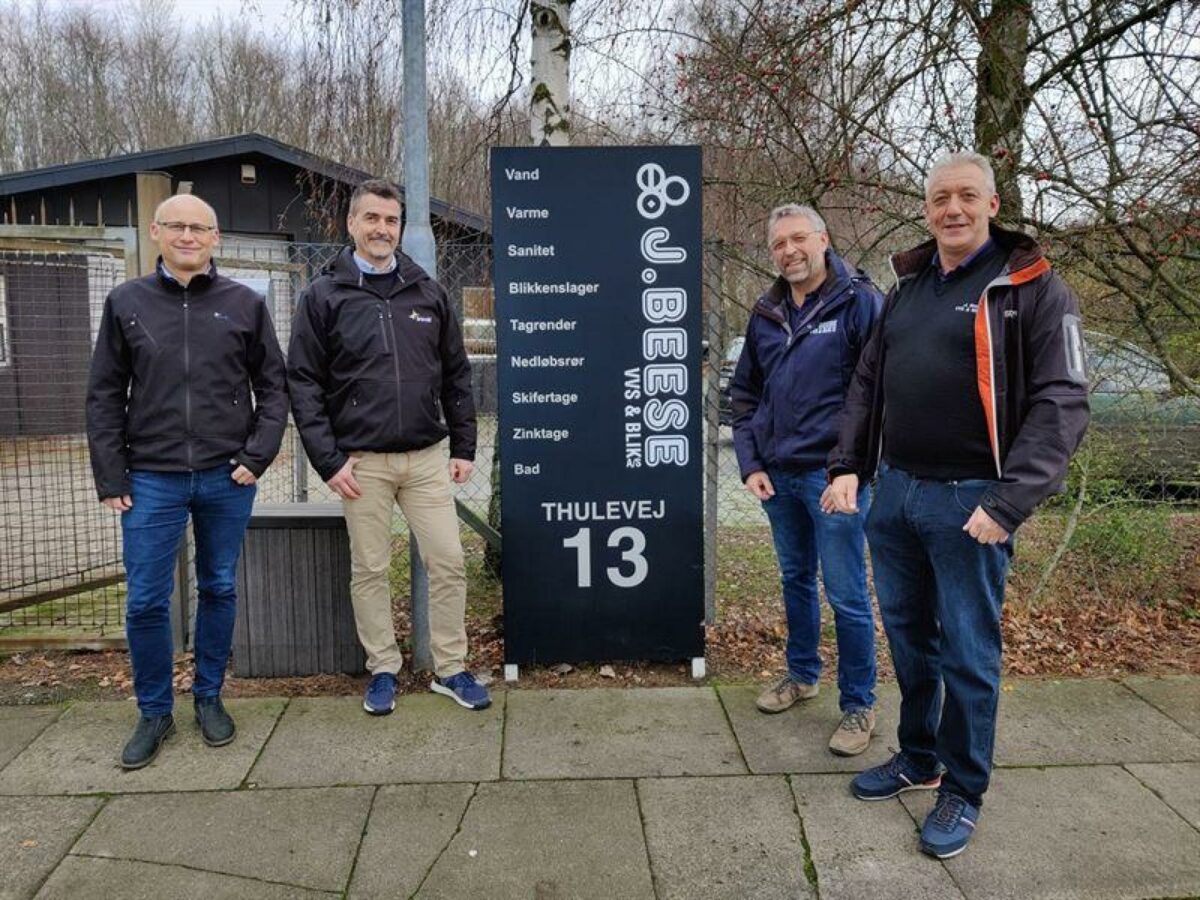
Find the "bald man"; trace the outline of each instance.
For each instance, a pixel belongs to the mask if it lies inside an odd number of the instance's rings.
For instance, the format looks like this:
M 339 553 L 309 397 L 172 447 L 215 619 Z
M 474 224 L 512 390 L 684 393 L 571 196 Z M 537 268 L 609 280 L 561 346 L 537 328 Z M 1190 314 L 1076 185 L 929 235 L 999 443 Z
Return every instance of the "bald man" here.
M 285 363 L 262 295 L 219 274 L 211 258 L 220 238 L 214 209 L 196 196 L 178 194 L 157 208 L 149 233 L 161 252 L 154 273 L 120 285 L 107 296 L 92 360 L 87 398 L 87 433 L 99 502 L 121 514 L 124 561 L 127 575 L 126 628 L 140 718 L 120 757 L 123 768 L 138 769 L 151 762 L 174 730 L 170 607 L 175 557 L 190 515 L 195 537 L 198 598 L 195 627 L 194 710 L 202 738 L 210 746 L 224 746 L 234 739 L 235 726 L 219 697 L 232 642 L 236 603 L 235 572 L 258 481 L 279 450 L 287 415 Z

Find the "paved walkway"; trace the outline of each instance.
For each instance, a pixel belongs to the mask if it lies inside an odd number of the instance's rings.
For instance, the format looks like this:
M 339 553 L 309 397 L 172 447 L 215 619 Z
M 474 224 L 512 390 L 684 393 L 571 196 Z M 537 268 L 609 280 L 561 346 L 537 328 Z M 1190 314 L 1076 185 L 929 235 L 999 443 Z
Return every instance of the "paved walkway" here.
M 832 692 L 778 717 L 756 713 L 753 687 L 498 692 L 491 710 L 470 714 L 433 695 L 403 697 L 392 717 L 369 719 L 354 698 L 232 701 L 240 732 L 234 744 L 216 751 L 203 746 L 188 713 L 156 763 L 141 772 L 120 772 L 114 760 L 133 720 L 131 703 L 79 703 L 63 708 L 0 707 L 0 898 L 404 898 L 776 898 L 1162 898 L 1200 895 L 1200 678 L 1122 681 L 1018 682 L 1004 687 L 995 776 L 976 839 L 966 854 L 943 864 L 916 852 L 917 825 L 932 801 L 927 793 L 868 805 L 848 797 L 846 773 L 887 758 L 896 719 L 895 688 L 882 692 L 883 737 L 859 760 L 838 760 L 823 748 L 837 713 Z

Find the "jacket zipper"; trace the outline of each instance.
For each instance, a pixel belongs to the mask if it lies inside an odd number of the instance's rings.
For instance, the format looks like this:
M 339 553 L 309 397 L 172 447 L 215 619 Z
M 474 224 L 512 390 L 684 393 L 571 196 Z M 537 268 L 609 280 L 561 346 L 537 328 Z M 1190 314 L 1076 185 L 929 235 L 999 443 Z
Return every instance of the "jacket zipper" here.
M 393 365 L 396 388 L 397 433 L 401 433 L 403 420 L 402 411 L 401 388 L 401 381 L 398 356 L 398 352 L 392 352 Z M 393 314 L 392 316 L 391 295 L 386 300 L 386 313 L 388 330 L 392 330 Z M 385 347 L 386 345 L 386 334 L 385 336 Z
M 381 333 L 385 350 L 390 352 L 390 344 L 387 333 L 388 329 L 382 308 L 379 309 L 378 315 Z
M 193 451 L 190 382 L 189 301 L 188 289 L 184 286 L 183 291 L 184 337 L 184 370 L 185 392 L 185 425 L 188 469 L 193 471 Z

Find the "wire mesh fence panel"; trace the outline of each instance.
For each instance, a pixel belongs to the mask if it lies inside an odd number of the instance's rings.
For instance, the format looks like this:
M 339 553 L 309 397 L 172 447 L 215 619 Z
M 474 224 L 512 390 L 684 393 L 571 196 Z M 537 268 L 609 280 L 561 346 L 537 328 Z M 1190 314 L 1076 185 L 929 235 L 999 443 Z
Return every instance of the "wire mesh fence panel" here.
M 0 637 L 33 629 L 79 629 L 102 634 L 121 629 L 124 614 L 119 517 L 97 503 L 87 451 L 83 411 L 89 361 L 105 296 L 125 278 L 126 264 L 121 252 L 88 247 L 81 241 L 8 248 L 0 239 Z M 1047 504 L 1051 511 L 1085 498 L 1097 506 L 1118 503 L 1194 504 L 1200 497 L 1200 400 L 1173 391 L 1168 373 L 1153 356 L 1132 343 L 1107 334 L 1087 332 L 1093 415 L 1091 431 L 1073 463 L 1066 497 Z M 763 507 L 743 487 L 733 441 L 729 387 L 753 303 L 773 278 L 754 250 L 708 243 L 704 262 L 706 355 L 703 379 L 706 514 L 709 618 L 714 619 L 715 572 L 722 553 L 768 537 Z M 438 246 L 438 276 L 459 315 L 472 365 L 478 421 L 477 461 L 469 482 L 454 487 L 455 497 L 476 516 L 487 518 L 496 443 L 496 333 L 489 244 L 447 242 Z M 298 299 L 305 286 L 333 261 L 343 246 L 225 237 L 216 260 L 222 273 L 245 281 L 265 294 L 280 342 L 286 348 Z M 258 503 L 336 502 L 336 498 L 309 464 L 295 428 L 289 423 L 280 454 L 259 483 Z M 409 534 L 398 511 L 394 522 L 394 583 L 398 595 L 407 593 Z M 482 565 L 483 541 L 463 524 L 469 567 Z M 194 577 L 187 587 L 195 609 Z
M 124 260 L 117 255 L 66 245 L 60 250 L 0 249 L 0 626 L 47 627 L 62 623 L 102 626 L 120 623 L 119 603 L 97 602 L 93 595 L 73 610 L 64 601 L 33 603 L 107 585 L 121 576 L 120 531 L 115 516 L 98 504 L 92 483 L 83 422 L 88 365 L 105 295 L 124 278 Z

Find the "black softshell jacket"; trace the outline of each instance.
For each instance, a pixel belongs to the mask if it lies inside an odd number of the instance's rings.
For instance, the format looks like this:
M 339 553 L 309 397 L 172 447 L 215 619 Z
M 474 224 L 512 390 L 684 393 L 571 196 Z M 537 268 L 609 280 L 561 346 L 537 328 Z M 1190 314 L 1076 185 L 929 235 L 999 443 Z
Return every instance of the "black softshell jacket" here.
M 980 501 L 985 511 L 1006 530 L 1013 533 L 1045 498 L 1061 490 L 1070 458 L 1082 439 L 1089 421 L 1088 384 L 1078 302 L 1068 285 L 1055 273 L 1032 238 L 992 225 L 991 236 L 1007 257 L 1005 269 L 982 292 L 975 321 L 976 381 L 987 424 L 997 480 Z M 888 314 L 903 297 L 905 286 L 916 272 L 930 265 L 937 246 L 932 240 L 891 259 L 898 282 L 885 299 L 884 308 L 858 364 L 845 404 L 838 444 L 828 457 L 829 476 L 854 472 L 864 479 L 873 478 L 882 450 L 882 424 L 885 401 L 883 331 Z
M 324 481 L 336 474 L 353 451 L 398 452 L 427 448 L 449 436 L 451 457 L 470 461 L 475 458 L 476 418 L 469 365 L 460 327 L 445 290 L 405 254 L 397 253 L 397 277 L 386 297 L 369 288 L 354 260 L 352 248 L 346 248 L 300 295 L 288 353 L 288 378 L 293 414 L 311 463 Z
M 88 441 L 97 493 L 101 499 L 130 494 L 129 470 L 178 472 L 241 464 L 260 477 L 278 453 L 287 420 L 286 372 L 283 356 L 263 297 L 252 289 L 219 274 L 213 264 L 207 273 L 195 275 L 186 287 L 165 275 L 160 260 L 155 273 L 125 282 L 113 290 L 106 299 L 91 364 L 86 406 Z

